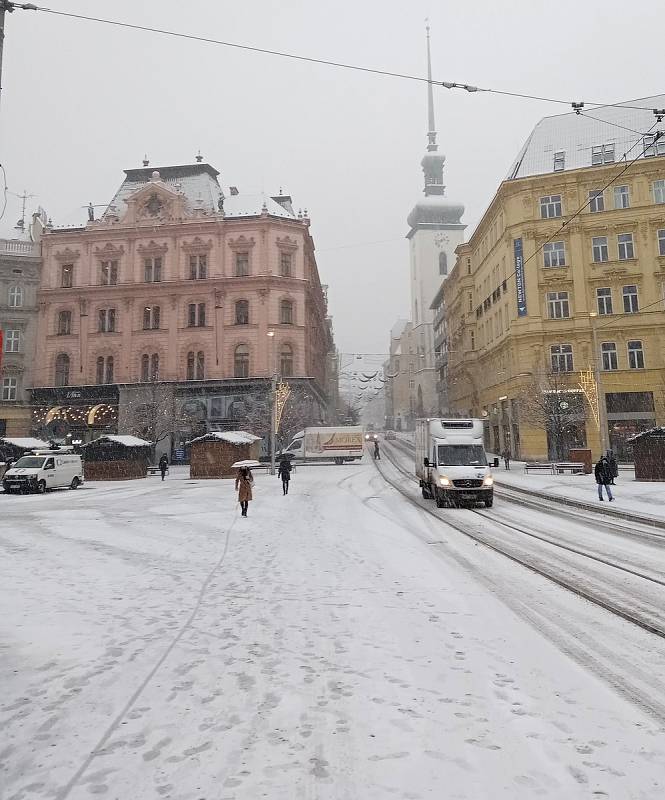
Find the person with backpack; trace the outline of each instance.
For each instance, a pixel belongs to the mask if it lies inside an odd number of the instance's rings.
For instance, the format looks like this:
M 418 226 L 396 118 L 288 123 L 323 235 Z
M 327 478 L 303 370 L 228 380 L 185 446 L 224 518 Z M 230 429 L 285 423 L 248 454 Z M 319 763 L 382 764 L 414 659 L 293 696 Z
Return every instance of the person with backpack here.
M 241 467 L 238 471 L 235 482 L 235 487 L 238 492 L 238 498 L 241 508 L 241 515 L 247 518 L 248 505 L 252 499 L 252 488 L 254 484 L 254 480 L 251 472 L 248 467 Z
M 599 500 L 604 501 L 602 489 L 604 485 L 610 503 L 614 499 L 610 487 L 613 478 L 612 471 L 609 460 L 606 456 L 602 456 L 595 466 L 594 473 L 597 485 Z
M 290 460 L 284 457 L 280 462 L 278 472 L 278 477 L 282 479 L 283 495 L 288 495 L 289 485 L 292 468 Z
M 169 464 L 167 455 L 163 453 L 159 461 L 159 467 L 161 474 L 162 481 L 166 480 L 165 479 L 165 475 L 168 470 Z

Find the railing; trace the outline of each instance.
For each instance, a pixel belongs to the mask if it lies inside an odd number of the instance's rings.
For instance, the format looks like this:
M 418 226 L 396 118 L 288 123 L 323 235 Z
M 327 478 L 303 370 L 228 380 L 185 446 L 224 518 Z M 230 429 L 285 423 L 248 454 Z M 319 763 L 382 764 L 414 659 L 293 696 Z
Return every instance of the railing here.
M 0 239 L 0 254 L 37 257 L 41 256 L 41 249 L 40 244 L 36 243 L 17 240 L 12 240 Z

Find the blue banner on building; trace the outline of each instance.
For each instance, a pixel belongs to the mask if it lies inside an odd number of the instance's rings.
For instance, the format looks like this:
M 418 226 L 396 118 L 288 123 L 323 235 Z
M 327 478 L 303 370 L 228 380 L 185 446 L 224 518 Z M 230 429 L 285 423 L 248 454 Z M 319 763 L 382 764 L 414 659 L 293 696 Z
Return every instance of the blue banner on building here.
M 523 253 L 523 247 L 522 238 L 514 239 L 514 259 L 516 282 L 517 304 L 517 309 L 518 317 L 522 317 L 527 315 L 527 305 L 524 266 Z

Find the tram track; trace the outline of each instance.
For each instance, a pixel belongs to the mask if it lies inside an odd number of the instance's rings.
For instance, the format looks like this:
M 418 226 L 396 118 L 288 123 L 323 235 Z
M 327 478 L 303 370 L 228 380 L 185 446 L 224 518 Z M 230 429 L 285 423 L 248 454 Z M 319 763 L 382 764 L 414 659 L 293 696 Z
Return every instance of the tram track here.
M 608 559 L 497 519 L 491 512 L 475 509 L 468 509 L 472 513 L 521 536 L 526 536 L 531 541 L 535 540 L 564 554 L 583 558 L 613 572 L 619 580 L 619 585 L 602 587 L 592 585 L 593 581 L 585 569 L 576 577 L 571 572 L 571 564 L 551 563 L 546 552 L 532 553 L 521 551 L 520 547 L 498 540 L 497 535 L 475 529 L 439 512 L 406 490 L 403 484 L 389 476 L 380 461 L 373 462 L 385 481 L 401 494 L 414 506 L 460 533 L 595 605 L 654 635 L 665 638 L 665 620 L 656 601 L 644 603 L 639 591 L 636 598 L 626 586 L 628 580 L 637 580 L 654 589 L 665 586 L 665 580 L 617 563 Z M 382 452 L 395 470 L 411 483 L 417 483 L 415 476 L 394 458 L 389 448 L 384 448 Z M 616 594 L 625 595 L 624 602 L 618 601 Z M 406 452 L 407 446 L 396 448 Z

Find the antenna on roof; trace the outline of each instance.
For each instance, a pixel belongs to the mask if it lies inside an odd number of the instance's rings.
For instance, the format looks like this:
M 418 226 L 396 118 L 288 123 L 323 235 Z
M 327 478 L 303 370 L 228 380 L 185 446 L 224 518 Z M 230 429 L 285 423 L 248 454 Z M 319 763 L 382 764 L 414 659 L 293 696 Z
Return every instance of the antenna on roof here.
M 583 108 L 584 108 L 585 104 L 584 102 L 572 102 L 571 105 L 573 109 L 577 115 L 580 115 Z
M 662 121 L 665 116 L 665 109 L 653 109 L 653 113 L 656 117 L 656 119 L 658 123 L 662 122 Z
M 201 163 L 203 160 L 203 156 L 201 155 L 200 148 L 199 150 L 195 158 L 195 159 L 197 163 Z
M 148 167 L 149 165 L 149 161 L 147 155 L 148 154 L 145 154 L 142 162 L 144 167 Z

